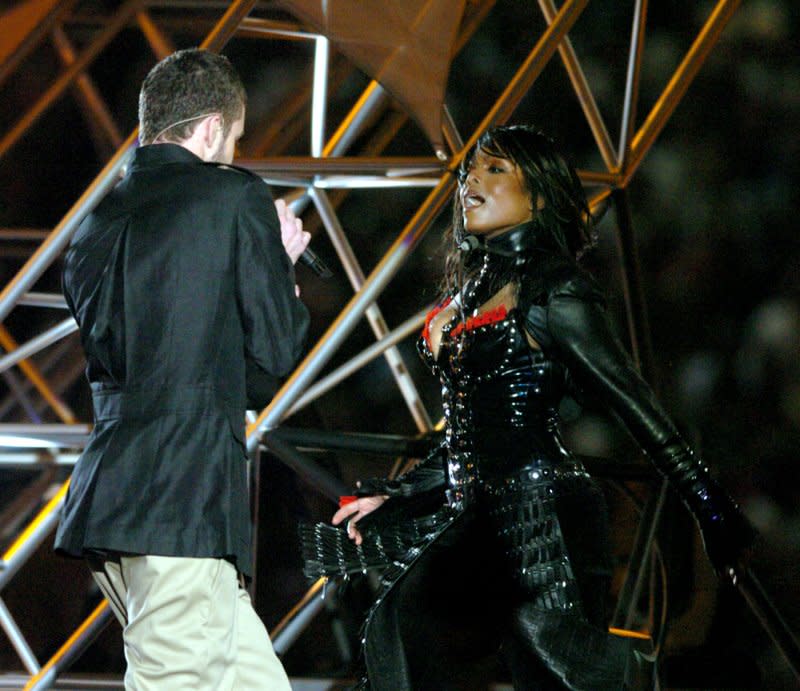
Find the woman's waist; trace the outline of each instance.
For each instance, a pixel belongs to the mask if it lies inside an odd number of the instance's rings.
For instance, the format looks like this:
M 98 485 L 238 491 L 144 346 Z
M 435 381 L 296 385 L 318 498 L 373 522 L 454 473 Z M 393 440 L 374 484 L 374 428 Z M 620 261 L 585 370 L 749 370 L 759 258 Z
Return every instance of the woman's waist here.
M 521 454 L 513 458 L 497 457 L 486 457 L 478 454 L 452 453 L 447 460 L 448 497 L 461 503 L 470 504 L 480 496 L 502 498 L 521 493 L 529 498 L 534 497 L 545 500 L 559 494 L 573 492 L 576 487 L 594 483 L 581 462 L 565 451 L 555 457 L 532 454 Z
M 449 448 L 455 452 L 471 452 L 487 458 L 501 458 L 510 456 L 563 457 L 565 452 L 558 429 L 558 417 L 551 413 L 542 416 L 497 417 L 480 420 L 466 417 L 446 416 L 445 435 Z

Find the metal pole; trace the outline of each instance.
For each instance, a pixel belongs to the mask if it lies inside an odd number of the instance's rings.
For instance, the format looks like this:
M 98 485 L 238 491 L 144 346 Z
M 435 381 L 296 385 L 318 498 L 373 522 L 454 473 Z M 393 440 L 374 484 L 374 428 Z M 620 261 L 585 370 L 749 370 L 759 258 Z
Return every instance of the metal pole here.
M 326 597 L 331 596 L 336 592 L 337 584 L 324 578 L 319 578 L 303 597 L 269 634 L 277 655 L 284 655 L 302 632 L 324 606 Z
M 57 652 L 36 675 L 32 677 L 24 687 L 24 691 L 39 691 L 52 688 L 60 674 L 72 664 L 114 618 L 112 611 L 107 601 L 103 600 Z
M 433 445 L 432 437 L 413 437 L 397 435 L 341 432 L 280 426 L 268 432 L 267 437 L 284 441 L 298 448 L 308 448 L 328 450 L 340 450 L 389 456 L 398 456 L 417 458 L 428 453 Z
M 66 300 L 62 294 L 55 294 L 35 292 L 29 292 L 22 297 L 18 303 L 20 305 L 55 308 L 60 309 L 68 309 Z
M 84 217 L 89 214 L 105 195 L 116 183 L 121 172 L 131 158 L 137 135 L 136 129 L 69 211 L 44 242 L 0 293 L 0 322 L 4 321 L 10 312 L 24 294 L 28 292 L 45 271 L 61 253 Z
M 66 423 L 74 423 L 76 418 L 72 410 L 58 396 L 48 384 L 40 370 L 34 363 L 23 358 L 16 363 L 45 401 L 62 421 Z M 9 352 L 18 350 L 18 344 L 4 325 L 0 323 L 0 345 Z
M 74 332 L 78 329 L 77 323 L 70 317 L 44 332 L 3 357 L 0 357 L 0 373 L 14 365 Z
M 219 52 L 233 35 L 236 31 L 241 23 L 252 9 L 257 0 L 235 0 L 230 5 L 224 15 L 214 27 L 199 48 L 215 52 Z
M 455 182 L 451 175 L 445 175 L 434 189 L 363 285 L 322 337 L 314 348 L 293 373 L 269 405 L 247 429 L 247 443 L 249 448 L 256 444 L 262 433 L 268 429 L 275 427 L 357 324 L 360 318 L 394 276 L 442 208 L 449 201 Z
M 282 462 L 294 470 L 300 478 L 332 500 L 337 503 L 339 497 L 350 493 L 349 488 L 340 480 L 319 466 L 314 462 L 282 439 L 267 432 L 262 438 L 263 445 Z
M 311 136 L 311 156 L 318 157 L 323 156 L 325 129 L 328 73 L 329 59 L 329 40 L 324 36 L 318 36 L 315 40 L 315 44 L 312 101 Z
M 138 0 L 129 0 L 119 9 L 117 13 L 88 47 L 45 92 L 25 114 L 0 141 L 0 158 L 2 158 L 30 128 L 52 105 L 99 54 L 124 27 L 139 4 Z
M 348 149 L 352 143 L 359 135 L 377 110 L 387 103 L 388 97 L 385 91 L 378 82 L 372 81 L 362 94 L 354 106 L 328 141 L 323 150 L 323 157 L 338 156 Z
M 9 639 L 19 656 L 25 667 L 31 675 L 38 673 L 41 668 L 32 650 L 28 644 L 2 598 L 0 598 L 0 625 L 6 633 Z
M 58 492 L 39 513 L 36 517 L 3 555 L 0 561 L 0 592 L 9 581 L 46 538 L 59 519 L 59 512 L 69 485 L 69 480 L 61 486 Z
M 356 371 L 380 355 L 388 348 L 398 343 L 411 334 L 418 331 L 424 323 L 425 317 L 429 310 L 424 310 L 402 324 L 394 330 L 344 364 L 310 386 L 291 408 L 288 414 L 292 415 L 321 396 Z
M 311 187 L 308 192 L 339 256 L 354 290 L 358 291 L 364 283 L 365 277 L 327 195 L 324 191 Z M 431 430 L 432 423 L 400 352 L 394 345 L 383 351 L 386 361 L 419 431 L 424 432 Z M 375 335 L 378 339 L 385 337 L 390 331 L 376 302 L 366 309 L 366 316 Z
M 593 135 L 605 164 L 609 171 L 615 171 L 619 165 L 618 159 L 614 152 L 612 142 L 583 71 L 578 60 L 571 42 L 566 36 L 559 47 L 559 52 Z M 555 20 L 556 10 L 553 0 L 539 0 L 539 5 L 549 26 Z
M 740 4 L 740 0 L 720 0 L 692 45 L 689 51 L 675 72 L 633 140 L 629 160 L 624 172 L 625 176 L 624 187 L 629 182 L 644 157 L 682 99 L 685 93 L 725 27 Z
M 647 0 L 636 0 L 635 5 L 628 64 L 626 79 L 626 87 L 623 105 L 623 113 L 620 131 L 620 138 L 617 156 L 625 167 L 630 152 L 629 145 L 634 132 L 637 106 L 639 94 L 639 88 L 647 12 Z

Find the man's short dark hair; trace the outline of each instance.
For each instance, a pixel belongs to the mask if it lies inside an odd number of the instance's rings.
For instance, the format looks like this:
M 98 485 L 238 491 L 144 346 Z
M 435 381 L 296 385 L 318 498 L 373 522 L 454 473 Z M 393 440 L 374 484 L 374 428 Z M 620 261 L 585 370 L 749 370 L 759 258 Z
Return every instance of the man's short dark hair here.
M 234 121 L 240 117 L 246 102 L 246 94 L 240 77 L 228 59 L 221 55 L 198 49 L 187 49 L 175 52 L 158 63 L 149 73 L 142 84 L 139 100 L 140 143 L 149 145 L 159 136 L 165 140 L 178 143 L 190 138 L 197 124 L 196 118 L 219 112 L 223 118 L 223 135 L 227 136 Z

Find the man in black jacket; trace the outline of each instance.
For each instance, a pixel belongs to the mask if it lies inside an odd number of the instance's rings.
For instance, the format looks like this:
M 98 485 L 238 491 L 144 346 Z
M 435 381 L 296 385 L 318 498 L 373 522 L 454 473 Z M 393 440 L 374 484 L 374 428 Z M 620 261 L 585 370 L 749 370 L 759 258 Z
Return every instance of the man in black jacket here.
M 283 202 L 274 203 L 262 179 L 230 166 L 244 124 L 245 94 L 240 79 L 226 58 L 195 49 L 176 52 L 155 66 L 143 83 L 139 103 L 140 142 L 126 176 L 81 224 L 64 259 L 64 292 L 80 328 L 94 404 L 95 428 L 73 474 L 56 539 L 58 552 L 89 559 L 94 575 L 124 627 L 127 689 L 289 689 L 288 679 L 241 583 L 252 574 L 244 425 L 246 408 L 266 406 L 272 386 L 253 387 L 252 382 L 269 383 L 288 373 L 301 355 L 309 314 L 298 298 L 293 266 L 310 238 Z

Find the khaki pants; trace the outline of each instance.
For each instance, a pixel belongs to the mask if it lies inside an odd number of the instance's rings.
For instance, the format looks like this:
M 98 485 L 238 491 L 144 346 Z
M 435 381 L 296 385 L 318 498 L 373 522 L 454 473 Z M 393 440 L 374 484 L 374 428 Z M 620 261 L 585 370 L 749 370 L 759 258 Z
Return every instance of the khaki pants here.
M 265 628 L 252 607 L 249 595 L 239 584 L 235 567 L 225 560 L 206 558 L 183 558 L 152 556 L 121 557 L 118 561 L 104 561 L 102 571 L 94 565 L 93 575 L 123 626 L 123 638 L 126 661 L 125 687 L 127 691 L 291 691 L 288 678 L 274 651 Z

